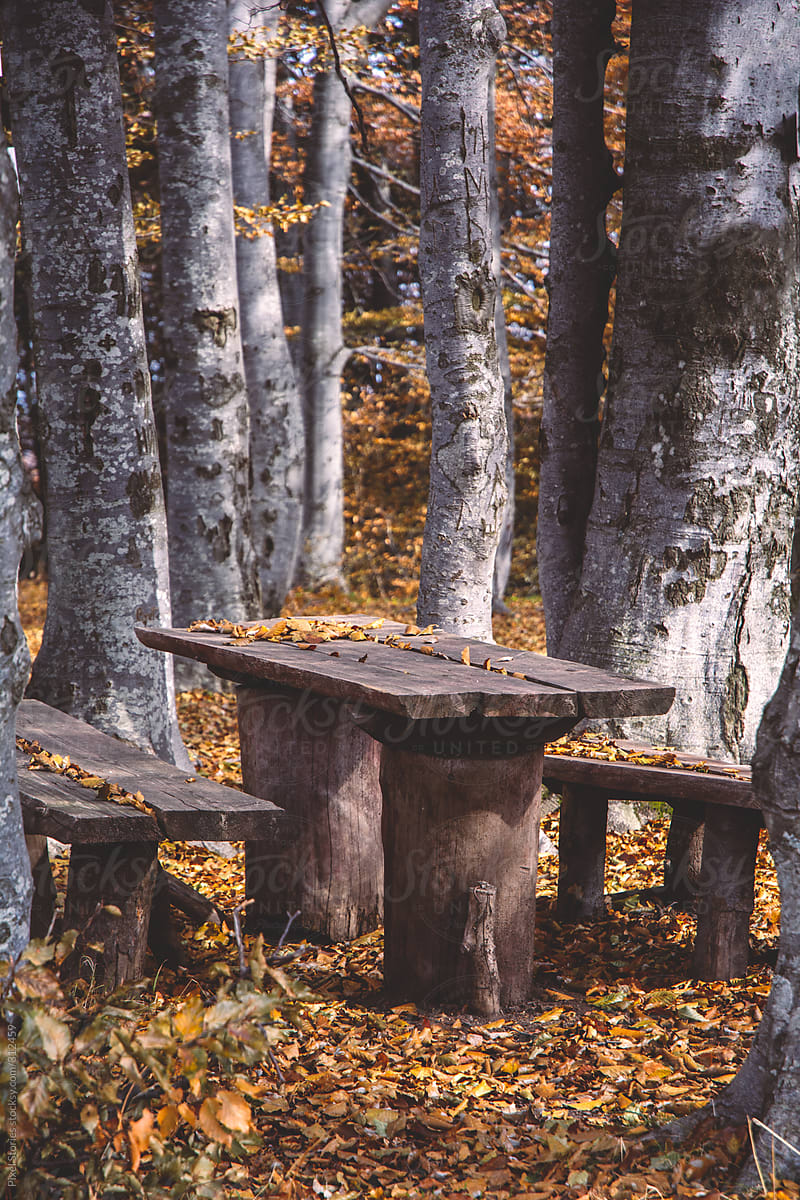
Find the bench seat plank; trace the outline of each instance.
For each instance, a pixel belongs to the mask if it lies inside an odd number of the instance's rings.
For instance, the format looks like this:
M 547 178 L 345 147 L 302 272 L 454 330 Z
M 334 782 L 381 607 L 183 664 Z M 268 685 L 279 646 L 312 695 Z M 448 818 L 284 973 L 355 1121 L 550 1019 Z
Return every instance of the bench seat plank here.
M 547 754 L 544 758 L 544 782 L 546 786 L 562 783 L 584 785 L 604 790 L 610 797 L 621 800 L 678 799 L 756 809 L 760 806 L 753 793 L 751 783 L 721 773 L 692 771 L 675 768 L 650 766 L 625 762 Z
M 30 755 L 17 751 L 17 772 L 26 833 L 53 837 L 62 842 L 101 843 L 132 841 L 158 841 L 164 836 L 151 816 L 133 807 L 99 799 L 94 792 L 63 776 L 43 770 L 28 770 Z
M 16 734 L 30 741 L 37 741 L 48 752 L 67 756 L 82 768 L 134 793 L 139 791 L 155 813 L 160 832 L 156 837 L 174 840 L 239 840 L 255 837 L 263 839 L 278 838 L 285 834 L 286 814 L 273 803 L 202 778 L 189 777 L 185 771 L 105 734 L 68 715 L 34 700 L 23 700 L 18 709 Z M 83 841 L 103 840 L 107 841 L 126 840 L 113 834 L 105 838 L 81 837 Z M 117 805 L 117 810 L 142 816 L 135 809 Z M 113 807 L 110 803 L 98 801 L 107 809 Z M 50 836 L 60 836 L 48 828 Z M 50 775 L 55 780 L 63 777 Z

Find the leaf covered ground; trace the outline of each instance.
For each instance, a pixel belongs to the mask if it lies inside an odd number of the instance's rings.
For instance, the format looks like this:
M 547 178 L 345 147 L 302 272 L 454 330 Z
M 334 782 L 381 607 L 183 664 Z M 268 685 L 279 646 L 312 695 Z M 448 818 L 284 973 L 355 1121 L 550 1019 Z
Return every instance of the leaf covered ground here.
M 314 994 L 263 1064 L 237 1076 L 261 1143 L 227 1173 L 226 1195 L 347 1198 L 575 1197 L 734 1196 L 736 1173 L 748 1150 L 747 1129 L 721 1129 L 708 1122 L 681 1148 L 648 1140 L 651 1130 L 706 1103 L 730 1080 L 746 1055 L 769 989 L 779 916 L 778 893 L 765 840 L 759 852 L 751 963 L 747 978 L 730 984 L 697 982 L 687 977 L 694 919 L 631 898 L 627 906 L 593 925 L 562 927 L 553 917 L 557 858 L 540 859 L 536 940 L 537 966 L 531 1001 L 525 1008 L 488 1024 L 459 1011 L 423 1013 L 410 1005 L 389 1006 L 381 993 L 381 931 L 348 945 L 308 947 L 289 968 L 290 978 Z M 180 697 L 180 720 L 185 739 L 202 772 L 228 785 L 241 783 L 234 697 L 194 691 Z M 183 1004 L 193 995 L 212 996 L 222 972 L 236 972 L 237 948 L 228 929 L 183 926 L 189 968 L 177 973 L 153 963 L 153 1003 Z M 607 892 L 630 891 L 659 882 L 668 824 L 661 815 L 635 833 L 609 836 Z M 243 898 L 243 847 L 228 861 L 194 846 L 167 844 L 160 850 L 163 863 L 228 911 Z M 517 627 L 494 630 L 497 639 L 541 649 L 540 630 L 532 604 Z M 184 1122 L 171 1131 L 172 1138 L 206 1138 Z M 557 844 L 558 815 L 545 820 L 545 830 Z M 66 859 L 57 863 L 57 887 L 64 890 Z M 332 597 L 323 597 L 317 611 L 331 608 Z M 790 1184 L 776 1194 L 798 1195 Z

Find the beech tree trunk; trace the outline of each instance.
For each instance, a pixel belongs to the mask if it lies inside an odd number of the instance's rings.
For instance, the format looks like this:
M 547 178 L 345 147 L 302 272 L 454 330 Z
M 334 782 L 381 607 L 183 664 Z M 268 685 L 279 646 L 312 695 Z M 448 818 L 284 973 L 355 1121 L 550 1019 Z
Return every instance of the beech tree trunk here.
M 496 126 L 496 71 L 492 70 L 490 86 L 488 116 L 491 144 L 489 161 L 491 210 L 493 239 L 492 249 L 493 269 L 497 291 L 495 309 L 495 330 L 498 352 L 498 363 L 503 384 L 504 410 L 507 440 L 505 475 L 507 497 L 495 559 L 493 582 L 493 612 L 508 612 L 504 599 L 511 571 L 515 517 L 515 478 L 514 423 L 512 384 L 505 313 L 502 295 L 502 257 L 501 253 L 502 227 L 498 188 L 495 130 Z
M 0 822 L 0 961 L 14 959 L 28 942 L 32 889 L 31 871 L 23 830 L 16 771 L 15 738 L 15 715 L 28 675 L 30 659 L 17 608 L 17 575 L 23 547 L 21 502 L 22 472 L 16 425 L 16 376 L 18 361 L 13 299 L 17 213 L 17 185 L 3 129 L 0 125 L 0 622 Z
M 175 717 L 172 667 L 168 656 L 148 652 L 134 636 L 134 623 L 170 624 L 166 528 L 141 307 L 136 249 L 123 136 L 121 100 L 111 4 L 48 0 L 33 5 L 14 0 L 2 10 L 3 58 L 21 192 L 25 245 L 30 254 L 34 336 L 48 523 L 49 596 L 42 646 L 27 693 L 170 761 L 186 761 Z
M 304 436 L 301 403 L 285 333 L 276 262 L 275 241 L 272 235 L 249 237 L 239 231 L 236 237 L 236 261 L 243 351 L 250 420 L 251 493 L 253 536 L 264 613 L 278 614 L 294 578 L 302 530 L 302 501 L 304 462 Z M 253 209 L 270 203 L 270 162 L 277 62 L 265 44 L 277 29 L 279 9 L 257 5 L 251 0 L 228 0 L 229 33 L 253 33 L 263 53 L 256 59 L 236 55 L 229 60 L 231 152 L 235 204 Z
M 301 568 L 302 579 L 312 587 L 341 580 L 341 563 L 344 546 L 343 443 L 341 408 L 341 371 L 347 356 L 342 333 L 342 244 L 345 201 L 351 166 L 350 127 L 351 102 L 339 77 L 332 70 L 315 76 L 311 125 L 304 177 L 304 202 L 310 205 L 327 204 L 315 212 L 304 233 L 304 291 L 302 368 L 306 448 L 305 511 Z
M 214 0 L 156 0 L 154 8 L 156 35 L 156 81 L 162 237 L 163 309 L 166 376 L 165 400 L 167 433 L 167 503 L 174 619 L 180 627 L 205 616 L 245 619 L 259 616 L 260 596 L 252 540 L 249 474 L 249 421 L 240 327 L 233 220 L 228 101 L 227 27 L 225 6 Z M 175 669 L 180 687 L 211 686 L 211 676 L 201 664 L 182 662 Z
M 341 79 L 333 70 L 319 73 L 314 81 L 313 106 L 304 177 L 304 201 L 310 205 L 325 204 L 313 216 L 304 233 L 304 299 L 302 329 L 302 380 L 306 443 L 305 517 L 300 567 L 302 579 L 310 586 L 341 582 L 341 563 L 344 546 L 343 443 L 341 409 L 341 372 L 348 355 L 342 332 L 342 244 L 345 200 L 351 171 L 350 121 L 351 103 Z M 374 27 L 388 11 L 391 0 L 325 0 L 328 20 L 335 33 L 359 25 Z
M 614 248 L 605 233 L 605 209 L 619 181 L 604 136 L 604 71 L 614 47 L 611 30 L 616 0 L 562 0 L 553 7 L 553 146 L 548 318 L 541 431 L 537 556 L 540 586 L 545 610 L 548 653 L 557 655 L 565 621 L 570 611 L 580 576 L 586 527 L 594 489 L 604 348 L 603 335 L 608 316 L 609 289 L 614 273 Z
M 753 1124 L 754 1149 L 765 1175 L 772 1181 L 773 1163 L 776 1179 L 800 1180 L 800 1155 L 784 1146 L 781 1137 L 797 1146 L 800 1103 L 800 1026 L 797 996 L 800 985 L 800 944 L 796 933 L 800 925 L 800 854 L 798 836 L 800 829 L 800 756 L 797 733 L 800 704 L 800 625 L 795 621 L 791 645 L 777 691 L 764 712 L 753 767 L 753 787 L 762 804 L 781 891 L 781 928 L 778 957 L 767 1004 L 749 1055 L 733 1082 L 715 1100 L 714 1109 L 717 1121 L 741 1121 L 756 1116 L 768 1129 Z M 756 1187 L 760 1180 L 752 1158 L 745 1168 L 739 1184 L 743 1187 Z M 786 15 L 799 27 L 797 6 Z M 792 40 L 777 42 L 789 57 Z M 793 191 L 797 189 L 795 166 Z
M 596 493 L 587 528 L 586 553 L 580 585 L 558 649 L 559 655 L 627 674 L 675 683 L 678 695 L 668 715 L 627 725 L 648 739 L 746 762 L 752 754 L 758 723 L 787 651 L 790 617 L 789 574 L 800 456 L 797 394 L 799 275 L 795 145 L 783 117 L 796 113 L 800 26 L 797 3 L 781 5 L 752 0 L 725 9 L 672 0 L 634 9 L 631 61 L 654 64 L 652 77 L 629 95 L 624 204 L 609 398 L 602 425 Z
M 505 25 L 494 4 L 486 0 L 421 0 L 419 12 L 422 86 L 420 272 L 423 299 L 427 368 L 432 400 L 432 445 L 428 507 L 423 541 L 418 621 L 438 623 L 449 631 L 491 639 L 491 610 L 494 563 L 506 501 L 506 419 L 495 329 L 496 281 L 493 265 L 493 234 L 489 162 L 493 142 L 488 126 L 489 92 L 496 53 L 505 36 Z

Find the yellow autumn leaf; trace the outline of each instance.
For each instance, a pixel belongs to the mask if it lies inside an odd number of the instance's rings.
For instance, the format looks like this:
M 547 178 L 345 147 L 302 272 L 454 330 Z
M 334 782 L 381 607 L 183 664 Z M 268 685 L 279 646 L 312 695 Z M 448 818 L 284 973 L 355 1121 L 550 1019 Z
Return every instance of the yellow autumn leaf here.
M 38 1011 L 34 1014 L 33 1019 L 40 1036 L 44 1052 L 51 1061 L 61 1061 L 65 1056 L 70 1048 L 72 1039 L 68 1026 L 63 1022 L 43 1011 Z
M 172 1022 L 174 1031 L 186 1042 L 202 1034 L 204 1009 L 202 999 L 198 996 L 193 996 L 173 1014 Z
M 149 1148 L 150 1140 L 154 1124 L 154 1118 L 152 1112 L 146 1108 L 139 1119 L 131 1122 L 127 1130 L 131 1153 L 131 1165 L 134 1172 L 138 1171 L 141 1157 Z
M 161 1138 L 169 1138 L 180 1122 L 180 1114 L 178 1106 L 172 1104 L 168 1104 L 157 1113 L 157 1121 Z
M 218 1142 L 229 1148 L 233 1141 L 233 1135 L 219 1123 L 217 1116 L 219 1106 L 215 1099 L 208 1097 L 203 1102 L 199 1111 L 198 1124 L 209 1140 Z
M 222 1090 L 217 1093 L 218 1108 L 216 1115 L 218 1121 L 228 1129 L 237 1132 L 246 1132 L 252 1127 L 252 1115 L 250 1106 L 243 1096 L 231 1091 Z
M 462 650 L 461 657 L 461 662 L 465 665 L 471 665 L 470 658 L 470 650 L 468 646 Z

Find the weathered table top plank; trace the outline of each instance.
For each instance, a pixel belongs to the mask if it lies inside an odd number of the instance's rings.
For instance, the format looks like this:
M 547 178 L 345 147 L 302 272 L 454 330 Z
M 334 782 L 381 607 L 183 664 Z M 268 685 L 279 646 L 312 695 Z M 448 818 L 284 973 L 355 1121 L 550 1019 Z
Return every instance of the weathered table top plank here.
M 377 642 L 352 642 L 344 639 L 321 643 L 314 651 L 298 649 L 295 645 L 265 641 L 232 645 L 230 635 L 137 627 L 137 635 L 146 645 L 195 658 L 221 670 L 357 702 L 414 719 L 457 716 L 476 711 L 491 716 L 604 717 L 653 714 L 667 711 L 674 698 L 674 689 L 649 682 L 618 677 L 590 667 L 481 641 L 442 634 L 431 636 L 406 635 L 403 624 L 386 620 L 380 628 L 368 631 Z M 363 626 L 375 619 L 360 613 L 310 617 L 312 621 L 343 621 Z M 413 646 L 429 645 L 431 655 L 379 645 L 387 639 L 398 636 Z M 487 658 L 495 668 L 504 667 L 508 674 L 482 668 Z M 471 665 L 462 663 L 463 650 L 469 649 Z M 516 671 L 523 679 L 512 678 Z
M 17 735 L 40 744 L 48 752 L 67 756 L 82 768 L 133 793 L 140 792 L 149 806 L 155 811 L 162 838 L 178 840 L 239 840 L 252 837 L 269 838 L 286 824 L 286 813 L 272 803 L 190 774 L 183 770 L 107 735 L 66 714 L 33 700 L 22 700 L 17 713 Z M 107 808 L 114 807 L 112 802 L 97 801 Z M 124 806 L 115 806 L 125 811 L 137 812 Z
M 467 715 L 477 711 L 488 716 L 577 717 L 578 711 L 574 694 L 566 689 L 519 679 L 449 660 L 403 650 L 369 641 L 352 642 L 345 639 L 319 644 L 314 651 L 299 649 L 296 645 L 266 641 L 232 645 L 230 635 L 136 627 L 137 636 L 147 646 L 197 659 L 228 672 L 309 691 L 418 720 Z
M 446 655 L 451 661 L 460 662 L 464 649 L 469 648 L 471 662 L 479 665 L 488 658 L 495 664 L 504 666 L 510 673 L 521 673 L 531 682 L 567 689 L 577 694 L 580 718 L 591 718 L 653 715 L 667 712 L 675 696 L 674 688 L 642 680 L 617 676 L 601 670 L 566 660 L 553 659 L 538 653 L 441 633 L 436 635 L 435 651 Z M 405 626 L 398 622 L 387 621 L 378 629 L 370 633 L 380 639 L 399 636 L 413 645 L 432 640 L 426 637 L 405 635 Z M 365 614 L 352 614 L 340 618 L 356 624 L 366 624 L 374 619 Z

